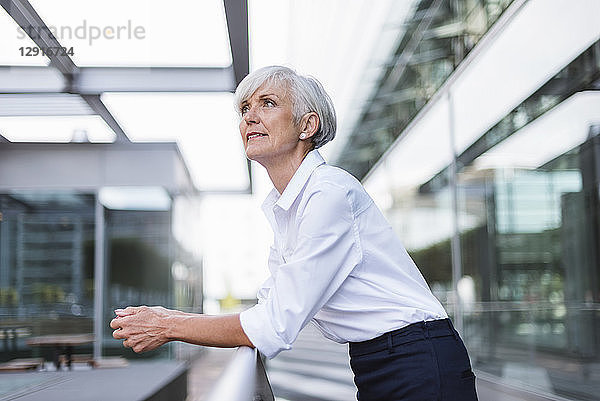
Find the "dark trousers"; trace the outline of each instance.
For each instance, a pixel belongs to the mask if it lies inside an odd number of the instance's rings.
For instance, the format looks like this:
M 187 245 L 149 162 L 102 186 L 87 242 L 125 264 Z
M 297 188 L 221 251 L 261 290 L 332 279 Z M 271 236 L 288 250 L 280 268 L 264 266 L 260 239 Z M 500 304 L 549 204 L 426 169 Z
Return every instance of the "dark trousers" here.
M 357 397 L 358 401 L 476 401 L 475 380 L 465 346 L 449 319 L 415 323 L 405 327 L 382 335 L 374 339 L 349 345 L 351 367 L 354 373 L 354 380 L 358 390 Z

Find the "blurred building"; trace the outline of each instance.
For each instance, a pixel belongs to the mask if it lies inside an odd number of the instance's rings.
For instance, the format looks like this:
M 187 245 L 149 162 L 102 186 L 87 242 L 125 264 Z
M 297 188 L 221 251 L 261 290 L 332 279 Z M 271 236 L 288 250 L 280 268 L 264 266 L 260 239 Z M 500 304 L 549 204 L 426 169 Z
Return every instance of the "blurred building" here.
M 108 323 L 114 316 L 113 309 L 131 305 L 162 305 L 197 311 L 202 311 L 202 263 L 195 250 L 186 249 L 174 234 L 177 214 L 181 215 L 181 204 L 174 200 L 195 196 L 189 174 L 177 175 L 186 170 L 177 146 L 171 143 L 151 144 L 104 144 L 82 143 L 51 144 L 35 143 L 2 143 L 0 149 L 0 322 L 4 342 L 0 350 L 2 359 L 31 355 L 32 350 L 24 344 L 28 337 L 41 335 L 95 333 L 99 339 L 96 352 L 103 355 L 126 352 L 112 336 Z
M 594 400 L 600 391 L 600 223 L 599 219 L 600 135 L 600 3 L 596 1 L 513 0 L 455 1 L 417 0 L 401 24 L 396 24 L 396 43 L 385 62 L 371 66 L 365 80 L 373 89 L 367 92 L 354 128 L 336 162 L 359 177 L 392 223 L 434 291 L 445 304 L 466 342 L 479 377 L 520 391 L 521 400 L 536 394 L 546 399 Z

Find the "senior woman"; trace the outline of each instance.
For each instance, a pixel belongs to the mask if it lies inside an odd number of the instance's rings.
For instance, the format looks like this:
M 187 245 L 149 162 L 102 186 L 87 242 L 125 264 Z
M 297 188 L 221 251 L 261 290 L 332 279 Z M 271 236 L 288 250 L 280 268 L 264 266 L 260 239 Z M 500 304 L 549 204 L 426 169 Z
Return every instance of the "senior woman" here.
M 289 68 L 274 66 L 258 70 L 247 76 L 237 87 L 235 99 L 241 117 L 239 127 L 247 157 L 261 164 L 266 170 L 274 186 L 263 205 L 263 210 L 274 232 L 274 243 L 270 250 L 269 265 L 271 275 L 258 291 L 259 304 L 239 314 L 223 316 L 190 314 L 158 307 L 131 307 L 116 311 L 117 316 L 111 323 L 115 338 L 125 339 L 124 345 L 138 352 L 153 349 L 169 341 L 178 340 L 203 345 L 223 347 L 247 346 L 255 347 L 269 358 L 290 348 L 303 327 L 311 321 L 327 338 L 340 343 L 348 343 L 358 400 L 445 400 L 476 401 L 475 380 L 465 347 L 442 306 L 432 294 L 421 274 L 381 213 L 358 181 L 344 170 L 327 165 L 317 149 L 335 137 L 336 117 L 331 100 L 317 80 L 299 75 Z

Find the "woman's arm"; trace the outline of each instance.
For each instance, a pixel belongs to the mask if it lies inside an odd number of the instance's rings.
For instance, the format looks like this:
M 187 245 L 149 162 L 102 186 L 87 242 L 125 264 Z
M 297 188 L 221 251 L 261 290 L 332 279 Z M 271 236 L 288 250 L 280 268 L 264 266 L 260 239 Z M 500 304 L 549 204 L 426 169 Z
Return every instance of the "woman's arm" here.
M 132 348 L 136 352 L 143 352 L 152 350 L 170 341 L 182 341 L 199 345 L 222 347 L 230 347 L 245 346 L 254 347 L 244 332 L 240 323 L 239 314 L 216 316 L 186 313 L 161 307 L 153 307 L 142 306 L 138 307 L 129 307 L 123 310 L 116 310 L 117 317 L 111 321 L 110 325 L 114 330 L 113 337 L 117 339 L 124 339 L 123 346 Z

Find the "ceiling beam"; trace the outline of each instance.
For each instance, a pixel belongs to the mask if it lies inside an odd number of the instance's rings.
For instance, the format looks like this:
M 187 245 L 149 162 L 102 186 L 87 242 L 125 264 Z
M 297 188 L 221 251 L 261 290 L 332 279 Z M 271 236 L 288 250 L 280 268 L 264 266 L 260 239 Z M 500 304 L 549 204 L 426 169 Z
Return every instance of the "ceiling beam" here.
M 232 92 L 235 88 L 232 67 L 220 68 L 194 68 L 162 67 L 158 68 L 116 67 L 82 67 L 73 85 L 73 90 L 82 94 L 100 94 L 104 92 Z
M 158 143 L 8 143 L 0 145 L 0 191 L 19 189 L 24 190 L 47 189 L 75 189 L 87 192 L 106 186 L 159 186 L 164 188 L 171 194 L 198 194 L 177 144 L 173 142 Z
M 94 111 L 97 114 L 102 117 L 107 124 L 116 134 L 116 138 L 115 142 L 120 143 L 127 142 L 131 142 L 121 127 L 109 111 L 101 100 L 99 95 L 82 95 L 82 97 Z
M 247 0 L 224 0 L 224 5 L 226 17 L 231 51 L 233 63 L 234 86 L 233 91 L 237 86 L 249 72 L 249 45 L 248 22 L 248 7 Z M 249 182 L 248 189 L 249 194 L 253 192 L 253 183 L 252 168 L 250 160 L 247 160 L 247 165 Z
M 25 93 L 29 94 L 38 93 L 56 93 L 65 92 L 68 85 L 64 77 L 60 72 L 53 68 L 39 66 L 0 66 L 0 93 Z
M 56 69 L 40 66 L 0 66 L 0 93 L 55 93 L 66 92 L 80 94 L 100 95 L 105 92 L 232 92 L 235 88 L 232 67 L 220 68 L 204 68 L 170 67 L 163 68 L 123 67 L 81 67 L 70 85 Z
M 249 74 L 249 51 L 248 28 L 248 9 L 247 0 L 224 0 L 224 4 L 227 22 L 231 50 L 233 62 L 233 68 L 235 80 L 235 88 L 239 84 L 244 77 Z

